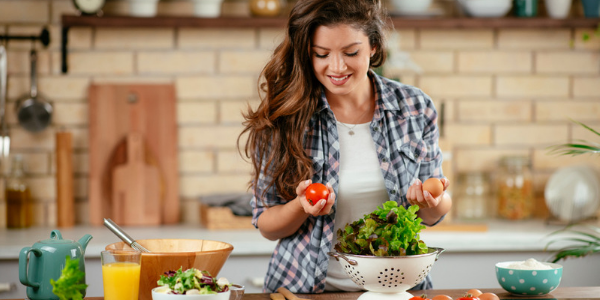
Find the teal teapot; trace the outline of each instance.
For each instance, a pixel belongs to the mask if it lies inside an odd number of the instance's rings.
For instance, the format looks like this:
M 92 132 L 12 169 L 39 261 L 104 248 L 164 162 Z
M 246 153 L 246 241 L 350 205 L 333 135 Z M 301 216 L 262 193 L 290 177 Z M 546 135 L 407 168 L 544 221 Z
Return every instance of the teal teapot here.
M 36 243 L 31 247 L 25 247 L 20 251 L 19 258 L 19 277 L 20 281 L 23 285 L 27 286 L 26 291 L 27 297 L 32 300 L 58 300 L 59 298 L 52 291 L 53 287 L 50 282 L 50 279 L 57 280 L 61 275 L 62 271 L 65 266 L 66 257 L 68 256 L 72 259 L 79 259 L 79 269 L 85 273 L 84 253 L 87 246 L 92 237 L 89 233 L 77 241 L 63 239 L 59 230 L 53 230 L 50 235 L 50 239 L 42 240 Z M 82 292 L 83 296 L 85 296 L 85 291 Z

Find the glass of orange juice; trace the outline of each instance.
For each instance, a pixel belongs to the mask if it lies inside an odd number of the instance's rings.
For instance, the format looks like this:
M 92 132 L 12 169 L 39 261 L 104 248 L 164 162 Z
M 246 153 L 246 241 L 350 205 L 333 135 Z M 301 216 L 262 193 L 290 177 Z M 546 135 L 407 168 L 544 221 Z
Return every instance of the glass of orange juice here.
M 133 250 L 109 250 L 101 252 L 102 271 L 104 290 L 104 300 L 138 300 L 141 263 L 141 252 Z

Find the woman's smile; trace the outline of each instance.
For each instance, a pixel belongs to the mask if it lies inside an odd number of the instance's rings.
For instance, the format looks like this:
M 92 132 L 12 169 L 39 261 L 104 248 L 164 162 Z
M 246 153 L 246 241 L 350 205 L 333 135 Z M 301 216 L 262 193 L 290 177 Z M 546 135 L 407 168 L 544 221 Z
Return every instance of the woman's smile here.
M 351 76 L 351 73 L 350 75 L 338 76 L 329 76 L 329 77 L 334 85 L 336 85 L 340 86 L 344 84 L 348 81 Z

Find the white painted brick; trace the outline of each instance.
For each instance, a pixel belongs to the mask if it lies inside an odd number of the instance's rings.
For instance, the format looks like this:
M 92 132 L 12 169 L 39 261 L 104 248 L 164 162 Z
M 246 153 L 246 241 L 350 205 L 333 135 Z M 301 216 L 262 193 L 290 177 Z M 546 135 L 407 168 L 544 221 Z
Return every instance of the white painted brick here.
M 477 49 L 492 49 L 494 46 L 494 34 L 492 29 L 471 30 L 463 29 L 454 29 L 450 30 L 440 29 L 424 29 L 420 31 L 420 45 L 421 49 L 466 49 L 470 50 Z
M 573 93 L 575 97 L 600 97 L 600 77 L 595 76 L 593 77 L 575 77 L 573 80 Z
M 85 74 L 90 75 L 127 75 L 133 73 L 133 66 L 134 64 L 133 53 L 120 51 L 118 52 L 74 52 L 74 51 L 69 54 L 68 60 L 69 74 L 74 75 L 81 75 Z
M 262 28 L 258 30 L 258 40 L 259 46 L 258 44 L 259 49 L 263 49 L 271 52 L 284 40 L 285 34 L 285 30 L 277 28 Z
M 564 121 L 570 119 L 578 120 L 579 122 L 594 121 L 600 120 L 600 101 L 594 100 L 596 101 L 551 101 L 538 105 L 536 111 L 536 119 L 539 121 Z
M 0 1 L 0 20 L 4 23 L 39 23 L 43 24 L 49 22 L 49 5 L 48 1 L 22 0 L 17 1 Z
M 569 78 L 565 76 L 541 76 L 498 76 L 496 85 L 497 95 L 501 97 L 525 97 L 548 98 L 567 97 L 569 93 Z
M 470 100 L 462 100 L 458 102 L 457 100 L 459 120 L 464 121 L 492 122 L 503 121 L 531 121 L 532 113 L 532 103 L 529 101 L 516 100 L 518 101 Z
M 196 76 L 192 77 L 178 77 L 176 80 L 176 85 L 178 93 L 178 97 L 185 99 L 192 98 L 207 99 L 241 97 L 249 97 L 255 94 L 256 79 L 252 76 Z
M 532 70 L 532 55 L 530 52 L 522 51 L 461 51 L 458 55 L 458 68 L 459 72 L 494 73 L 530 73 Z
M 144 74 L 175 74 L 198 73 L 214 73 L 216 64 L 216 54 L 212 51 L 162 51 L 158 52 L 140 52 L 137 56 L 137 68 L 139 73 Z
M 11 150 L 25 150 L 29 149 L 42 150 L 50 150 L 50 151 L 54 149 L 54 131 L 48 128 L 38 133 L 32 133 L 27 131 L 21 127 L 13 127 L 10 134 Z
M 64 101 L 68 100 L 75 101 L 81 101 L 87 99 L 88 88 L 90 83 L 90 79 L 86 77 L 60 76 L 44 76 L 38 80 L 38 89 L 46 98 L 56 101 Z
M 249 74 L 258 75 L 268 61 L 271 55 L 271 51 L 222 51 L 219 56 L 219 73 L 234 74 Z
M 247 186 L 250 179 L 250 175 L 241 174 L 239 175 L 196 175 L 192 176 L 186 175 L 182 176 L 180 182 L 180 195 L 183 197 L 196 197 L 205 195 L 218 194 L 243 193 L 247 191 Z
M 492 88 L 492 78 L 489 76 L 463 76 L 450 75 L 446 76 L 432 76 L 422 77 L 419 83 L 419 87 L 428 94 L 432 96 L 439 97 L 475 96 L 480 97 L 487 97 L 491 96 Z
M 482 148 L 473 149 L 465 148 L 453 154 L 453 161 L 455 162 L 456 172 L 490 171 L 497 171 L 499 163 L 501 157 L 506 156 L 520 155 L 521 156 L 528 155 L 528 150 L 512 149 L 505 149 L 488 147 L 490 148 Z
M 257 43 L 254 38 L 256 34 L 254 29 L 229 30 L 225 29 L 200 29 L 182 28 L 179 29 L 178 42 L 178 46 L 183 49 L 192 48 L 197 48 L 201 49 L 206 48 L 219 48 L 242 49 L 250 49 L 255 47 Z
M 571 34 L 569 29 L 524 29 L 520 28 L 518 29 L 503 29 L 498 32 L 498 48 L 503 49 L 569 49 L 571 42 Z
M 179 146 L 183 148 L 196 147 L 226 149 L 235 149 L 238 135 L 242 132 L 242 126 L 203 126 L 201 127 L 184 127 L 179 129 Z
M 97 28 L 95 36 L 95 49 L 105 49 L 122 51 L 124 49 L 170 49 L 174 48 L 174 29 L 168 28 L 153 28 L 149 29 L 143 28 Z
M 89 117 L 88 107 L 87 103 L 69 102 L 55 102 L 53 105 L 52 123 L 57 126 L 72 125 L 85 125 L 88 123 Z
M 252 165 L 250 161 L 245 159 L 237 150 L 232 151 L 220 151 L 217 156 L 217 172 L 220 174 L 226 173 L 237 174 L 248 174 L 250 177 L 252 170 Z
M 217 107 L 216 103 L 212 102 L 182 102 L 180 101 L 177 105 L 177 119 L 179 124 L 212 124 L 216 123 L 217 119 Z
M 214 151 L 202 151 L 182 150 L 179 154 L 179 171 L 183 173 L 196 173 L 200 172 L 204 173 L 215 172 L 215 163 L 216 159 Z
M 497 125 L 495 128 L 494 143 L 499 146 L 514 145 L 512 146 L 521 145 L 535 146 L 544 145 L 550 145 L 560 143 L 560 141 L 568 136 L 568 130 L 567 126 L 559 125 L 516 124 L 514 125 Z
M 577 51 L 575 52 L 541 52 L 536 54 L 536 71 L 540 74 L 548 73 L 555 74 L 593 74 L 597 75 L 600 74 L 600 51 L 588 52 Z

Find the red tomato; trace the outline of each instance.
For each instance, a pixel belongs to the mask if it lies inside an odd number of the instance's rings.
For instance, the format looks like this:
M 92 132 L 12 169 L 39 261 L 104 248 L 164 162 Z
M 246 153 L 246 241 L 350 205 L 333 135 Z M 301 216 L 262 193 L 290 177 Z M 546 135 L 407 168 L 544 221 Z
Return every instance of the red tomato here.
M 432 299 L 427 298 L 425 294 L 424 294 L 420 296 L 415 296 L 409 299 L 410 300 L 430 300 Z
M 329 192 L 326 186 L 320 183 L 313 183 L 307 187 L 306 192 L 306 198 L 308 202 L 312 205 L 314 205 L 319 201 L 322 199 L 327 199 L 329 195 Z

